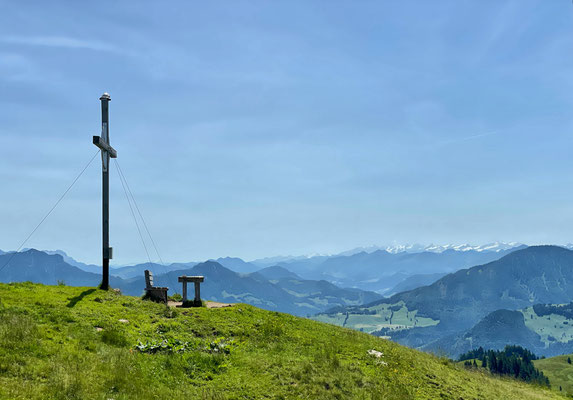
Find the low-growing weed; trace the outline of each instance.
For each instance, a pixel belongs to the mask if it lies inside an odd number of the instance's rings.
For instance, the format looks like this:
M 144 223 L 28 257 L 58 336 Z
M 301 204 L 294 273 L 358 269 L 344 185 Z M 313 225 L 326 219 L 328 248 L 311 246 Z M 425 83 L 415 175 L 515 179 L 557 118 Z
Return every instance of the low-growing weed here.
M 117 347 L 124 347 L 128 345 L 128 340 L 123 330 L 119 329 L 118 327 L 112 326 L 112 327 L 105 329 L 101 332 L 101 339 L 103 343 Z
M 175 339 L 166 339 L 159 341 L 149 341 L 145 343 L 139 343 L 135 347 L 135 349 L 142 353 L 151 354 L 160 352 L 173 353 L 182 353 L 197 348 L 188 342 L 183 342 L 179 340 Z

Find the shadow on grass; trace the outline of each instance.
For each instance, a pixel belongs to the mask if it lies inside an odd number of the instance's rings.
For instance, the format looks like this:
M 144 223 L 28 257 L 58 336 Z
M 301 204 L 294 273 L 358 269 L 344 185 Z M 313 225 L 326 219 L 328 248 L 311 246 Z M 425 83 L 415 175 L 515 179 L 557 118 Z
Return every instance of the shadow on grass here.
M 69 300 L 71 301 L 67 304 L 68 309 L 73 307 L 86 296 L 96 291 L 96 289 L 90 289 L 83 291 L 81 294 Z

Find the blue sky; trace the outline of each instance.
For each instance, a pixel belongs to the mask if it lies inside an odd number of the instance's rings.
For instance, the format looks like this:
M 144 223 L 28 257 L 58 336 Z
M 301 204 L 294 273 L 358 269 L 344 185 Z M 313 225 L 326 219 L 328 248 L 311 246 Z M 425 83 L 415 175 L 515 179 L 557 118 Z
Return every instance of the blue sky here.
M 111 142 L 165 261 L 189 261 L 229 255 L 249 259 L 280 254 L 332 253 L 371 244 L 515 241 L 530 243 L 565 243 L 573 241 L 573 96 L 573 6 L 569 0 L 379 1 L 176 2 L 140 1 L 58 2 L 0 1 L 0 180 L 2 184 L 0 249 L 15 249 L 95 152 L 90 137 L 100 131 L 99 95 L 110 92 Z M 76 258 L 97 263 L 100 256 L 100 162 L 94 162 L 73 190 L 26 246 L 44 249 L 63 249 Z M 115 249 L 116 265 L 147 260 L 116 174 L 112 171 L 111 243 Z

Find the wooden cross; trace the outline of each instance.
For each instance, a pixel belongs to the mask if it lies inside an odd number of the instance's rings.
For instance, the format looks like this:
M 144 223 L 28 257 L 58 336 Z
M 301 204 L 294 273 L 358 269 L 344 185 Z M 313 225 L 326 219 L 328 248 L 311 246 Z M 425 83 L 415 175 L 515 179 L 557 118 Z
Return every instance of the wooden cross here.
M 110 158 L 117 158 L 117 151 L 110 145 L 109 134 L 109 102 L 111 99 L 109 93 L 105 93 L 100 97 L 102 114 L 102 131 L 101 136 L 93 136 L 93 144 L 100 148 L 102 157 L 102 226 L 103 238 L 102 242 L 103 248 L 102 273 L 102 281 L 100 288 L 107 291 L 109 287 L 109 260 L 112 259 L 113 251 L 109 244 L 109 168 Z

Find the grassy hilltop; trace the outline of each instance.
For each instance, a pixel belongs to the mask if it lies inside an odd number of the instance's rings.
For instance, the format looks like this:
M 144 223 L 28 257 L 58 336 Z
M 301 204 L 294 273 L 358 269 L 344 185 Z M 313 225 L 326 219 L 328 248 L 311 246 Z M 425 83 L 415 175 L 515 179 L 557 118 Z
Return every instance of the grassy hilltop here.
M 573 354 L 568 355 L 562 355 L 544 359 L 535 360 L 534 363 L 535 367 L 541 370 L 550 380 L 552 389 L 573 397 L 573 364 L 568 364 L 568 358 L 573 360 Z
M 0 398 L 107 399 L 161 399 L 168 398 L 223 399 L 295 398 L 310 399 L 438 399 L 541 399 L 562 398 L 555 392 L 511 380 L 494 377 L 484 373 L 467 371 L 454 363 L 360 332 L 279 313 L 266 311 L 242 304 L 220 309 L 172 309 L 136 298 L 85 288 L 23 284 L 0 284 Z M 381 357 L 368 354 L 369 349 L 381 352 Z

